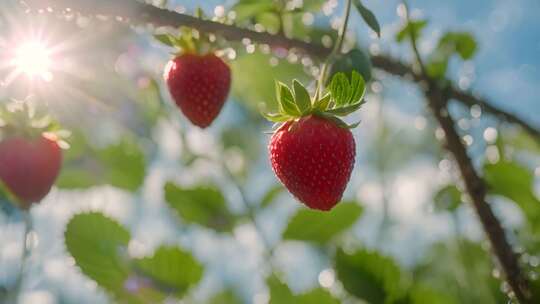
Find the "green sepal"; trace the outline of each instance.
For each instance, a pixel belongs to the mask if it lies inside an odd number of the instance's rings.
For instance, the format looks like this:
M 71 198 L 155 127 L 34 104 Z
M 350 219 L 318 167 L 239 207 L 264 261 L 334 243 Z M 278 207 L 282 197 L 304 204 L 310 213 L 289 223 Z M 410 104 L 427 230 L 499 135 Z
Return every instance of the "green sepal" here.
M 276 84 L 276 94 L 281 113 L 288 114 L 292 116 L 301 116 L 301 112 L 296 104 L 294 96 L 290 89 L 286 85 L 282 83 L 277 81 Z
M 349 129 L 353 129 L 357 127 L 361 124 L 361 121 L 358 121 L 358 122 L 351 124 L 347 125 L 348 130 Z
M 202 34 L 192 28 L 184 26 L 180 26 L 178 35 L 174 35 L 169 33 L 152 35 L 156 40 L 165 45 L 177 49 L 172 55 L 178 56 L 186 53 L 203 54 L 212 53 L 215 49 L 215 41 L 211 39 L 209 34 Z M 195 11 L 195 16 L 200 19 L 204 20 L 208 19 L 200 7 Z
M 293 80 L 293 86 L 296 105 L 302 114 L 307 113 L 311 110 L 311 98 L 307 90 L 297 79 Z
M 266 113 L 262 112 L 262 115 L 268 120 L 274 122 L 284 122 L 293 119 L 293 117 L 279 113 Z
M 61 128 L 60 124 L 49 115 L 48 116 L 46 107 L 38 106 L 28 101 L 13 100 L 0 106 L 0 138 L 15 136 L 19 136 L 27 138 L 36 138 L 45 135 L 49 138 L 56 140 L 60 147 L 65 149 L 70 147 L 63 139 L 70 136 L 70 132 Z
M 362 76 L 356 71 L 352 71 L 350 83 L 347 76 L 343 73 L 338 73 L 334 75 L 330 84 L 330 91 L 334 102 L 337 108 L 339 107 L 356 103 L 362 99 L 365 93 L 365 83 Z
M 298 80 L 293 80 L 292 86 L 293 90 L 283 83 L 276 81 L 276 94 L 279 107 L 279 113 L 263 113 L 264 117 L 273 122 L 284 122 L 297 119 L 309 115 L 317 115 L 323 117 L 332 121 L 342 128 L 355 128 L 358 124 L 348 125 L 336 116 L 345 116 L 356 111 L 364 104 L 365 82 L 362 76 L 357 71 L 352 71 L 350 79 L 343 73 L 339 73 L 335 74 L 327 91 L 323 95 L 319 87 L 317 88 L 313 98 L 309 94 L 307 89 Z
M 171 47 L 175 47 L 175 43 L 176 39 L 177 38 L 172 35 L 167 33 L 168 34 L 156 34 L 152 36 L 161 43 L 167 46 Z
M 328 106 L 330 105 L 331 99 L 331 95 L 332 94 L 328 93 L 314 103 L 314 105 L 313 105 L 316 110 L 321 111 L 323 112 L 327 110 Z
M 360 123 L 361 122 L 354 123 L 349 125 L 341 119 L 333 115 L 326 112 L 321 112 L 323 113 L 315 113 L 315 115 L 322 117 L 329 120 L 333 122 L 341 128 L 352 129 L 356 128 Z
M 327 113 L 333 114 L 339 116 L 346 116 L 356 111 L 361 108 L 361 107 L 364 103 L 365 102 L 360 102 L 358 103 L 346 106 L 328 110 L 324 111 Z

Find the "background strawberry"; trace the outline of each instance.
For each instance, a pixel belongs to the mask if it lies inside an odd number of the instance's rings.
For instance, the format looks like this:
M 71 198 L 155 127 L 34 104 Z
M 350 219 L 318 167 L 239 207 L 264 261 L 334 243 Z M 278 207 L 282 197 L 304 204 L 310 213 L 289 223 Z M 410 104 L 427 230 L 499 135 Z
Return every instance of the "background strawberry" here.
M 225 102 L 229 92 L 231 81 L 231 74 L 230 69 L 226 63 L 218 57 L 213 54 L 201 56 L 191 53 L 187 53 L 179 56 L 171 60 L 166 67 L 164 76 L 171 95 L 186 117 L 194 124 L 202 128 L 208 127 L 219 114 Z
M 319 89 L 312 99 L 304 86 L 294 80 L 292 90 L 282 83 L 277 83 L 276 87 L 279 105 L 279 113 L 265 115 L 269 120 L 283 123 L 273 135 L 269 145 L 269 153 L 272 167 L 278 178 L 290 192 L 308 207 L 325 211 L 333 208 L 341 199 L 352 172 L 355 160 L 355 142 L 350 129 L 357 125 L 348 125 L 337 117 L 345 116 L 359 109 L 363 103 L 362 99 L 365 92 L 365 85 L 363 79 L 357 72 L 353 72 L 350 79 L 343 73 L 338 73 L 332 78 L 327 94 L 321 94 Z
M 4 123 L 0 129 L 0 179 L 2 184 L 11 196 L 14 196 L 12 201 L 20 204 L 23 209 L 28 209 L 32 203 L 38 203 L 48 194 L 60 171 L 62 163 L 62 153 L 61 148 L 67 145 L 60 136 L 67 131 L 60 130 L 58 125 L 50 119 L 50 117 L 41 113 L 41 109 L 37 109 L 27 102 L 15 101 L 0 106 L 0 120 Z
M 28 208 L 31 203 L 35 203 L 40 201 L 47 195 L 60 171 L 62 160 L 62 152 L 56 140 L 43 136 L 35 138 L 12 137 L 4 139 L 0 143 L 0 178 L 9 191 L 18 198 L 23 208 Z
M 296 122 L 288 122 L 283 125 L 272 136 L 269 147 L 270 156 L 272 167 L 279 179 L 294 196 L 311 208 L 322 210 L 330 210 L 341 198 L 349 179 L 354 165 L 355 151 L 355 144 L 353 136 L 349 129 L 340 127 L 326 118 L 311 115 L 303 118 Z

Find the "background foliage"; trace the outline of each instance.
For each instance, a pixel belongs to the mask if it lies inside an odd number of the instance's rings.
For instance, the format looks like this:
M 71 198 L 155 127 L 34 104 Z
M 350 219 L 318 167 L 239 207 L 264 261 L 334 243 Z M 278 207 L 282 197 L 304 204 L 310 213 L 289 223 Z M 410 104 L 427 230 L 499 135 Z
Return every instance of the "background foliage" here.
M 432 1 L 411 1 L 414 22 L 404 27 L 397 1 L 354 1 L 361 15 L 353 17 L 344 54 L 331 72 L 357 70 L 368 80 L 367 105 L 349 121 L 363 121 L 355 133 L 358 147 L 356 168 L 343 201 L 329 214 L 308 210 L 297 204 L 272 176 L 265 151 L 270 126 L 258 113 L 260 104 L 276 109 L 274 78 L 288 84 L 295 79 L 309 82 L 317 72 L 317 59 L 246 42 L 231 42 L 229 56 L 234 80 L 231 97 L 218 121 L 206 132 L 190 126 L 172 104 L 160 78 L 170 50 L 153 39 L 151 31 L 142 26 L 121 26 L 112 18 L 104 20 L 67 13 L 61 18 L 41 13 L 30 19 L 18 2 L 9 0 L 0 13 L 0 44 L 5 49 L 21 31 L 45 26 L 51 45 L 64 44 L 58 67 L 69 66 L 70 74 L 59 68 L 52 82 L 32 88 L 21 81 L 0 87 L 0 98 L 25 98 L 31 88 L 32 98 L 45 104 L 72 131 L 61 177 L 46 201 L 33 208 L 33 250 L 24 273 L 24 303 L 153 303 L 161 301 L 191 303 L 507 303 L 507 287 L 502 282 L 467 198 L 461 194 L 463 186 L 451 158 L 439 148 L 440 132 L 428 114 L 418 89 L 405 81 L 371 69 L 369 55 L 387 54 L 410 62 L 411 53 L 404 41 L 412 30 L 419 36 L 421 53 L 425 56 L 429 74 L 443 82 L 446 76 L 463 88 L 481 92 L 501 105 L 538 125 L 537 83 L 540 78 L 537 50 L 538 32 L 529 30 L 540 25 L 535 13 L 537 1 L 436 3 Z M 531 279 L 536 279 L 540 263 L 539 206 L 540 146 L 537 139 L 480 111 L 452 105 L 451 111 L 477 168 L 485 175 L 493 208 L 524 254 L 520 260 Z M 258 23 L 270 32 L 330 45 L 335 37 L 336 19 L 343 7 L 335 1 L 304 0 L 302 7 L 280 1 L 171 1 L 160 4 L 192 13 L 198 4 L 211 16 L 224 10 L 235 10 L 237 25 L 252 28 Z M 0 298 L 15 284 L 20 258 L 21 223 L 4 199 L 0 220 Z M 370 8 L 380 20 L 380 30 L 365 8 Z M 373 30 L 382 32 L 380 40 Z

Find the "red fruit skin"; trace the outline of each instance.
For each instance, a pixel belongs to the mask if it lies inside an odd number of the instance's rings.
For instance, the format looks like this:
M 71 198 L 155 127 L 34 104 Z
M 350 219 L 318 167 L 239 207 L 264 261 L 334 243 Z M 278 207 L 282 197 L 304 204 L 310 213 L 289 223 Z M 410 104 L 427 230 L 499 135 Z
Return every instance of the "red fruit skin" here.
M 269 152 L 272 167 L 278 178 L 293 195 L 310 208 L 327 211 L 331 209 L 340 201 L 353 170 L 355 159 L 355 141 L 349 129 L 343 128 L 324 118 L 312 115 L 301 118 L 298 122 L 287 122 L 274 133 L 269 144 Z
M 164 77 L 172 97 L 183 113 L 193 124 L 202 128 L 208 127 L 219 114 L 227 98 L 230 89 L 231 79 L 231 72 L 229 66 L 222 60 L 213 54 L 208 54 L 203 56 L 187 53 L 170 60 L 165 69 Z
M 58 175 L 61 167 L 62 159 L 62 152 L 56 141 L 43 136 L 33 139 L 28 139 L 20 137 L 10 137 L 0 142 L 0 178 L 5 186 L 19 199 L 22 206 L 25 209 L 29 208 L 32 203 L 38 203 L 48 194 Z

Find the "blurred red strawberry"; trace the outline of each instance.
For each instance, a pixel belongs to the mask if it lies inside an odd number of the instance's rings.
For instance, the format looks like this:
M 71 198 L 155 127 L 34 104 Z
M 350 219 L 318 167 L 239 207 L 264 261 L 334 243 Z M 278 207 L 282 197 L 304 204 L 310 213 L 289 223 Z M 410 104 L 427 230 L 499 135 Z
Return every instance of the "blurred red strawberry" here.
M 42 135 L 35 138 L 25 138 L 17 136 L 6 138 L 0 142 L 0 178 L 9 191 L 13 194 L 20 200 L 21 206 L 25 209 L 29 208 L 32 203 L 38 203 L 48 194 L 58 175 L 61 167 L 62 159 L 62 152 L 56 140 Z
M 231 79 L 231 72 L 229 66 L 221 59 L 213 54 L 209 54 L 201 56 L 191 53 L 186 53 L 171 60 L 166 66 L 164 76 L 171 95 L 186 117 L 194 124 L 202 128 L 208 127 L 219 114 L 226 100 L 230 89 Z

